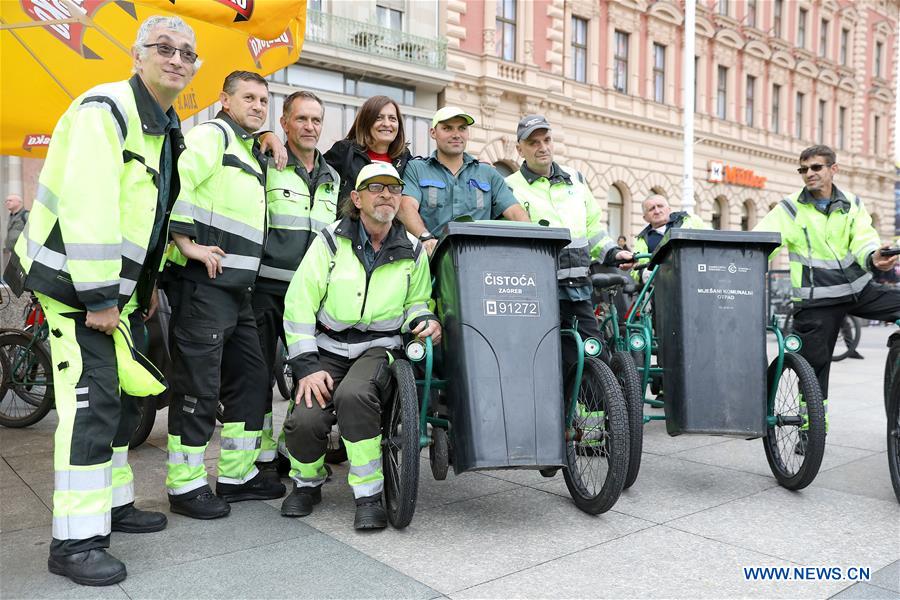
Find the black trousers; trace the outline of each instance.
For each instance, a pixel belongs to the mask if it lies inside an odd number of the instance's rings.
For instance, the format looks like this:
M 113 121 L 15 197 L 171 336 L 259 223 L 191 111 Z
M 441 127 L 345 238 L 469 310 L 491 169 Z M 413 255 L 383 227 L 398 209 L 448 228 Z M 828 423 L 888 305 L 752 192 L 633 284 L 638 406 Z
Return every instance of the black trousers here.
M 255 318 L 262 356 L 268 376 L 262 392 L 265 398 L 265 414 L 271 414 L 273 403 L 273 388 L 271 375 L 274 371 L 277 354 L 277 345 L 279 338 L 286 347 L 286 341 L 283 325 L 284 303 L 284 296 L 263 291 L 255 290 L 252 297 L 252 306 Z M 276 446 L 273 436 L 271 423 L 268 419 L 263 434 L 261 453 L 259 460 L 264 463 L 275 459 Z
M 892 287 L 870 282 L 860 293 L 855 300 L 827 306 L 802 308 L 795 313 L 793 319 L 793 331 L 802 339 L 801 355 L 808 361 L 815 371 L 824 395 L 828 398 L 828 387 L 831 358 L 843 318 L 848 314 L 866 319 L 892 321 L 900 319 L 900 288 Z
M 167 291 L 172 310 L 170 345 L 172 360 L 172 401 L 169 411 L 169 434 L 181 436 L 181 443 L 190 446 L 203 446 L 209 441 L 214 430 L 218 401 L 223 404 L 225 423 L 243 423 L 247 431 L 260 431 L 263 425 L 265 410 L 265 398 L 262 392 L 270 377 L 262 357 L 249 290 L 228 290 L 183 279 L 172 283 Z
M 600 328 L 595 315 L 593 305 L 590 300 L 579 301 L 559 300 L 560 309 L 561 329 L 572 329 L 577 323 L 577 329 L 583 340 L 592 336 L 598 340 L 602 340 Z M 578 357 L 577 346 L 572 336 L 563 334 L 562 341 L 563 376 L 565 376 L 571 366 L 577 363 Z

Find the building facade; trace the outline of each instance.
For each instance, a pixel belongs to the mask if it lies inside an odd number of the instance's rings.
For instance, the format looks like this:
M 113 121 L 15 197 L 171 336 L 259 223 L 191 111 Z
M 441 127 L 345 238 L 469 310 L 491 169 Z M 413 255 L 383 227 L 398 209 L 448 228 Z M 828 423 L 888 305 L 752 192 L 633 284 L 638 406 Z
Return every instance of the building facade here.
M 676 209 L 682 206 L 682 91 L 683 3 L 675 0 L 309 0 L 306 37 L 299 62 L 270 76 L 272 95 L 268 127 L 277 131 L 284 97 L 300 87 L 317 92 L 327 105 L 320 148 L 323 152 L 346 134 L 359 106 L 372 94 L 393 96 L 404 113 L 407 136 L 414 155 L 428 155 L 434 147 L 427 131 L 435 108 L 449 104 L 461 106 L 476 118 L 468 152 L 508 173 L 519 167 L 514 131 L 521 114 L 542 113 L 553 123 L 558 161 L 582 171 L 600 204 L 612 234 L 632 236 L 643 227 L 640 201 L 652 193 L 662 193 Z M 721 229 L 750 229 L 779 199 L 802 186 L 795 168 L 800 150 L 814 143 L 827 143 L 838 152 L 837 186 L 862 196 L 884 240 L 894 235 L 894 116 L 900 0 L 697 0 L 695 55 L 695 212 Z M 31 202 L 41 161 L 2 156 L 0 193 L 21 192 Z M 214 105 L 186 122 L 187 128 L 216 114 Z

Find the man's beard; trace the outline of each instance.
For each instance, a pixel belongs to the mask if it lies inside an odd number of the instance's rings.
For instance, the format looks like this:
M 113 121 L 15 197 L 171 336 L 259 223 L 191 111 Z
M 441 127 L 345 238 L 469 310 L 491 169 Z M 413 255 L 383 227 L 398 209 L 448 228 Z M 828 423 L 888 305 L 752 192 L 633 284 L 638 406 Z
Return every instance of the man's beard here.
M 374 209 L 372 215 L 373 219 L 381 223 L 391 223 L 394 219 L 398 211 L 385 206 L 381 206 Z

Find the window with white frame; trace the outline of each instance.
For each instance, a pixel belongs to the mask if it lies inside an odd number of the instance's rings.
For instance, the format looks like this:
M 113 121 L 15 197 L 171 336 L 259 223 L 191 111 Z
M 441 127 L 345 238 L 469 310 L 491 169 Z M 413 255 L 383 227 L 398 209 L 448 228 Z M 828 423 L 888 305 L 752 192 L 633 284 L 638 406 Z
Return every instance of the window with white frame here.
M 720 15 L 726 16 L 730 16 L 730 0 L 718 0 L 718 11 Z
M 752 127 L 754 124 L 755 98 L 756 77 L 749 75 L 746 78 L 745 101 L 745 124 Z
M 773 7 L 773 24 L 772 31 L 774 36 L 780 38 L 782 34 L 783 6 L 783 0 L 775 0 Z
M 653 79 L 654 101 L 660 103 L 665 103 L 665 72 L 666 46 L 654 42 L 653 47 L 654 64 L 653 69 Z
M 805 95 L 797 91 L 795 101 L 795 136 L 798 140 L 802 140 L 804 138 L 803 133 L 804 103 Z
M 838 120 L 837 145 L 840 150 L 844 150 L 846 147 L 845 138 L 846 116 L 846 107 L 841 106 L 838 110 Z
M 823 18 L 820 22 L 820 29 L 819 52 L 820 57 L 827 57 L 828 45 L 828 37 L 830 22 Z
M 588 20 L 573 15 L 572 20 L 572 38 L 571 42 L 572 54 L 572 78 L 579 82 L 586 82 L 587 64 L 587 50 Z
M 757 4 L 756 0 L 747 0 L 746 7 L 745 24 L 750 27 L 756 27 L 757 15 Z
M 781 86 L 778 84 L 773 84 L 772 89 L 772 99 L 771 122 L 771 129 L 776 134 L 780 132 L 780 123 L 781 117 L 780 113 L 781 99 Z
M 619 92 L 623 93 L 627 93 L 629 41 L 630 35 L 626 32 L 615 30 L 615 37 L 614 66 L 614 89 Z
M 876 155 L 880 153 L 881 131 L 881 117 L 875 114 L 873 122 L 873 143 L 872 154 Z
M 511 61 L 516 61 L 516 26 L 517 22 L 516 7 L 516 0 L 497 0 L 496 5 L 497 9 L 496 18 L 496 56 L 504 60 Z
M 727 88 L 728 68 L 720 65 L 717 70 L 717 103 L 716 114 L 719 119 L 727 119 Z
M 376 19 L 379 25 L 394 31 L 402 31 L 403 19 L 403 12 L 394 8 L 378 5 L 376 5 Z
M 818 144 L 825 144 L 825 127 L 826 111 L 827 105 L 825 100 L 820 99 L 818 102 L 817 127 L 816 135 Z
M 801 8 L 798 12 L 797 46 L 802 49 L 806 47 L 806 38 L 807 24 L 808 10 Z
M 839 59 L 841 64 L 845 66 L 848 64 L 849 52 L 849 44 L 850 30 L 843 27 L 841 31 L 840 42 Z
M 883 50 L 884 44 L 880 41 L 876 41 L 875 45 L 874 56 L 874 73 L 873 73 L 875 77 L 882 77 L 882 66 Z

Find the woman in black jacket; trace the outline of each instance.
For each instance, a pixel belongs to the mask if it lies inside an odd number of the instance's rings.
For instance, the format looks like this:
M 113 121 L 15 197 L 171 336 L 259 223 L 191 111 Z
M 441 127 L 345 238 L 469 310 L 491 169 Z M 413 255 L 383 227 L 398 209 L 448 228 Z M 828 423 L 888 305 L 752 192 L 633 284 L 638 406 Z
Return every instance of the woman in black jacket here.
M 339 200 L 342 211 L 344 203 L 348 201 L 350 192 L 354 187 L 357 175 L 362 167 L 376 160 L 391 163 L 402 177 L 406 164 L 411 158 L 406 141 L 402 114 L 397 103 L 387 96 L 379 95 L 368 99 L 359 110 L 346 138 L 335 143 L 329 151 L 324 154 L 325 161 L 336 170 L 341 178 Z

